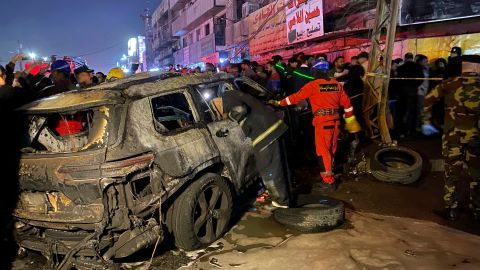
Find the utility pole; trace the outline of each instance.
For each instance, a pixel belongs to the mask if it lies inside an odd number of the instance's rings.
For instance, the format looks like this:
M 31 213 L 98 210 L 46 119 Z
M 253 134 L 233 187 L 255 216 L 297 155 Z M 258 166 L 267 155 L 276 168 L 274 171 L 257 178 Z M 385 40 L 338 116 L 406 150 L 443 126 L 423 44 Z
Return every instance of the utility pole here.
M 376 10 L 376 18 L 374 28 L 372 29 L 371 42 L 371 47 L 369 59 L 369 64 L 366 77 L 366 85 L 363 98 L 363 114 L 365 121 L 367 135 L 373 138 L 380 136 L 382 141 L 385 145 L 391 145 L 392 141 L 387 124 L 388 89 L 390 78 L 391 65 L 398 18 L 399 0 L 378 0 Z M 385 47 L 385 51 L 381 50 L 381 36 L 386 30 Z M 383 56 L 383 62 L 379 62 L 380 56 Z
M 151 17 L 149 8 L 146 8 L 144 14 L 140 15 L 140 16 L 144 22 L 145 29 L 146 49 L 146 57 L 145 61 L 146 61 L 147 70 L 148 70 L 152 67 L 151 63 L 153 63 L 153 33 L 152 28 Z

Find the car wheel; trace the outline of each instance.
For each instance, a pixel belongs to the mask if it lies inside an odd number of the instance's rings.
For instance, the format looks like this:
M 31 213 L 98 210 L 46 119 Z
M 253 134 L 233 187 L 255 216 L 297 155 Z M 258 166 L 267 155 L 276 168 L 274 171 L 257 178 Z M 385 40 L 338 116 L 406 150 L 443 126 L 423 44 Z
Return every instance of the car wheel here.
M 232 197 L 232 193 L 229 183 L 222 177 L 216 174 L 208 173 L 188 186 L 174 202 L 172 208 L 169 210 L 167 218 L 167 225 L 172 233 L 177 247 L 186 250 L 193 250 L 205 247 L 209 245 L 221 237 L 228 227 L 233 206 Z
M 294 208 L 278 209 L 274 211 L 273 215 L 276 221 L 290 228 L 303 232 L 317 232 L 328 231 L 341 225 L 344 221 L 345 212 L 343 203 L 336 199 L 324 196 L 319 196 L 305 204 L 301 204 Z
M 409 184 L 415 182 L 420 178 L 422 169 L 422 158 L 418 153 L 410 149 L 403 147 L 388 147 L 377 150 L 369 163 L 370 170 L 374 178 L 380 181 L 392 183 Z

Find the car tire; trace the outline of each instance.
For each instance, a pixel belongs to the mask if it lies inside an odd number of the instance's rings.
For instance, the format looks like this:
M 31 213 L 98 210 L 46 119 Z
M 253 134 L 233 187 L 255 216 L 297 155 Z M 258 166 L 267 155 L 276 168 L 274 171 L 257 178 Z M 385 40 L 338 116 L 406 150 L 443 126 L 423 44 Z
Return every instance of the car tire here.
M 374 178 L 380 181 L 391 183 L 408 184 L 415 182 L 420 178 L 422 170 L 422 157 L 416 152 L 408 148 L 402 147 L 386 147 L 375 152 L 373 156 L 369 161 L 369 168 Z
M 319 232 L 328 231 L 337 227 L 343 223 L 345 218 L 345 211 L 343 203 L 341 201 L 325 196 L 320 196 L 308 203 L 302 204 L 295 208 L 277 209 L 273 212 L 274 219 L 278 222 L 292 229 L 304 232 Z
M 233 205 L 232 192 L 229 184 L 226 179 L 216 174 L 211 173 L 207 173 L 188 186 L 173 203 L 167 214 L 167 225 L 174 238 L 177 247 L 187 251 L 199 249 L 209 245 L 221 237 L 228 228 Z

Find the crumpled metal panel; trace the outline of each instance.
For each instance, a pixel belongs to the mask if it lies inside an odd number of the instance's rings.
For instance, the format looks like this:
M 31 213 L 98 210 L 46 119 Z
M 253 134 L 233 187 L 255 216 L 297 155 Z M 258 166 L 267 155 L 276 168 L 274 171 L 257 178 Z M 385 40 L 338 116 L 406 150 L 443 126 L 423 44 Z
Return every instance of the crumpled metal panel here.
M 24 111 L 27 113 L 45 113 L 78 110 L 103 105 L 116 104 L 124 102 L 121 93 L 118 91 L 99 91 L 79 90 L 75 90 L 52 96 L 32 102 L 23 106 L 18 109 L 20 111 Z
M 212 74 L 205 73 L 201 74 L 186 75 L 170 78 L 164 80 L 160 80 L 153 82 L 135 85 L 130 87 L 123 92 L 130 97 L 141 97 L 148 96 L 164 92 L 175 89 L 185 88 L 190 85 L 213 82 L 216 81 L 229 79 L 233 79 L 233 76 L 226 73 Z
M 145 151 L 153 150 L 156 154 L 155 159 L 155 163 L 167 174 L 174 177 L 181 177 L 186 175 L 201 164 L 218 156 L 219 154 L 210 137 L 211 136 L 205 128 L 194 127 L 188 130 L 175 134 L 161 134 L 155 129 L 149 99 L 142 99 L 133 102 L 130 106 L 128 111 L 127 122 L 128 130 L 123 147 L 128 151 L 136 152 L 141 148 Z

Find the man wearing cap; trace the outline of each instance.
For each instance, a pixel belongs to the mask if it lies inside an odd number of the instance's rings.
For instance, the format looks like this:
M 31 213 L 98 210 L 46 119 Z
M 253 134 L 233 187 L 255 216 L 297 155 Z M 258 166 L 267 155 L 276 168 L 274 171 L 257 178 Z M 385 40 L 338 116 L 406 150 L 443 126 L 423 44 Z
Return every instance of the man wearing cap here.
M 445 176 L 444 197 L 445 209 L 439 212 L 445 218 L 452 220 L 456 220 L 459 205 L 458 200 L 458 193 L 456 189 L 457 184 L 465 165 L 468 167 L 468 172 L 472 179 L 470 182 L 470 208 L 475 219 L 480 219 L 480 187 L 478 183 L 480 179 L 480 141 L 479 137 L 480 105 L 480 56 L 476 55 L 462 56 L 462 76 L 449 79 L 443 82 L 436 87 L 426 96 L 424 110 L 422 132 L 426 135 L 431 135 L 439 131 L 430 123 L 432 108 L 434 104 L 443 98 L 445 103 L 445 109 L 444 128 L 442 142 L 442 153 L 445 159 Z
M 89 69 L 86 65 L 84 65 L 74 70 L 74 72 L 77 80 L 79 84 L 80 88 L 84 89 L 95 85 L 93 78 L 93 70 Z
M 449 78 L 453 77 L 460 76 L 462 72 L 462 60 L 461 55 L 462 57 L 462 51 L 460 47 L 453 47 L 451 50 L 450 55 L 448 59 L 448 63 L 446 69 L 446 77 Z
M 50 78 L 54 85 L 51 85 L 41 88 L 38 93 L 38 98 L 42 98 L 50 96 L 64 92 L 77 89 L 70 81 L 70 75 L 71 71 L 70 64 L 64 60 L 55 60 L 50 66 Z

